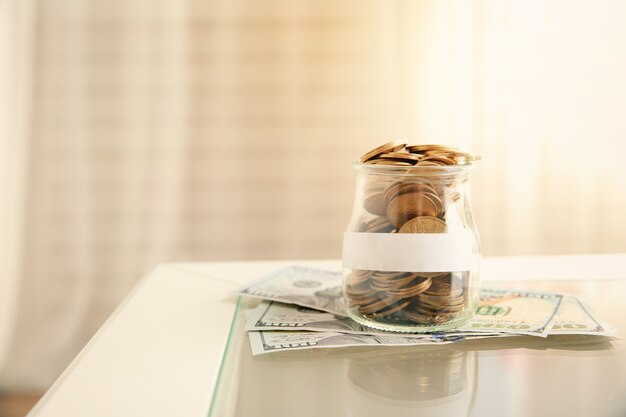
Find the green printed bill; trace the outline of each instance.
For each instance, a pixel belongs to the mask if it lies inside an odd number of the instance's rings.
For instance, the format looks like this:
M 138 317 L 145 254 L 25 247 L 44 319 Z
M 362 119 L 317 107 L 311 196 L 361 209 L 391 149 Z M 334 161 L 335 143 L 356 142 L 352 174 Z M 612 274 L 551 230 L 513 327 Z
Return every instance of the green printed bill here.
M 427 334 L 399 334 L 380 331 L 363 326 L 346 317 L 342 291 L 342 278 L 340 273 L 299 266 L 293 266 L 266 277 L 239 291 L 243 295 L 265 299 L 256 309 L 247 311 L 245 328 L 249 333 L 253 354 L 259 354 L 282 350 L 310 348 L 376 345 L 382 346 L 401 345 L 446 344 L 474 338 L 497 337 L 524 335 L 544 337 L 555 334 L 564 335 L 583 335 L 612 336 L 616 331 L 597 318 L 589 308 L 574 296 L 543 292 L 489 289 L 481 289 L 479 306 L 473 319 L 467 324 L 453 331 Z

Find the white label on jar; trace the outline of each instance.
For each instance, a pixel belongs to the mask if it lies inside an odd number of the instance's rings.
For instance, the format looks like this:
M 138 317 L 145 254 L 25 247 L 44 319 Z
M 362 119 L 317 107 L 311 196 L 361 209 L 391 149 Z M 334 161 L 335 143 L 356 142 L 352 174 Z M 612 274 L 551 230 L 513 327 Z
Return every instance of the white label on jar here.
M 343 268 L 384 271 L 431 272 L 462 271 L 470 269 L 472 257 L 472 239 L 470 233 L 443 233 L 439 234 L 413 233 L 400 234 L 396 233 L 370 233 L 346 232 L 344 236 L 343 249 Z

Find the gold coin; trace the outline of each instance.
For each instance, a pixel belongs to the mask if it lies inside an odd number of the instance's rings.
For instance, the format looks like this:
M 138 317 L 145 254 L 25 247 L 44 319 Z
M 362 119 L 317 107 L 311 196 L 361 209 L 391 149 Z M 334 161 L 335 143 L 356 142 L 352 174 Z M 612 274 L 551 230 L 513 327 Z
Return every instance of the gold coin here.
M 441 308 L 445 308 L 450 306 L 454 306 L 463 305 L 465 301 L 464 297 L 462 295 L 458 296 L 436 296 L 423 293 L 419 295 L 418 294 L 417 299 L 422 303 L 434 307 Z
M 408 162 L 412 165 L 421 159 L 421 156 L 405 152 L 391 152 L 380 155 L 379 158 L 387 160 L 388 159 L 398 161 Z
M 419 161 L 416 165 L 416 166 L 423 167 L 431 166 L 436 167 L 444 165 L 440 162 L 427 160 L 428 161 Z
M 366 282 L 367 282 L 371 274 L 371 271 L 365 271 L 368 273 L 364 274 L 362 274 L 358 273 L 361 271 L 354 270 L 354 271 L 350 273 L 347 277 L 347 285 L 352 286 L 357 286 Z
M 370 151 L 365 154 L 360 158 L 360 162 L 363 163 L 380 155 L 384 153 L 390 152 L 394 152 L 404 148 L 406 146 L 406 142 L 402 140 L 394 140 L 378 147 Z
M 428 155 L 430 156 L 426 156 L 419 161 L 420 163 L 429 162 L 437 162 L 446 165 L 455 165 L 455 162 L 451 159 L 445 156 L 441 155 Z
M 372 286 L 376 285 L 381 288 L 397 288 L 402 287 L 409 284 L 413 281 L 419 276 L 414 273 L 398 273 L 397 275 L 391 276 L 379 275 L 378 273 L 374 273 L 371 277 L 372 281 Z
M 383 299 L 375 301 L 373 303 L 365 305 L 359 307 L 360 312 L 365 315 L 374 313 L 397 302 L 397 299 L 390 297 L 388 297 Z
M 399 230 L 399 233 L 445 233 L 447 229 L 446 223 L 438 218 L 431 216 L 419 216 L 407 221 Z
M 436 193 L 434 186 L 429 182 L 425 181 L 413 182 L 409 182 L 397 181 L 388 186 L 383 193 L 383 201 L 386 207 L 388 206 L 392 199 L 402 194 L 413 192 Z
M 416 272 L 416 273 L 419 277 L 423 277 L 438 278 L 446 275 L 448 273 L 446 272 Z
M 370 287 L 371 289 L 382 292 L 386 292 L 391 291 L 389 292 L 399 291 L 408 292 L 408 289 L 404 290 L 404 288 L 410 284 L 417 276 L 416 275 L 407 280 L 403 279 L 396 282 L 396 280 L 384 282 L 378 281 L 373 278 Z
M 353 271 L 352 269 L 352 273 L 358 277 L 367 277 L 371 276 L 374 272 L 375 271 L 367 270 L 354 269 Z
M 379 216 L 374 218 L 367 222 L 360 225 L 359 231 L 369 233 L 390 232 L 395 230 L 395 226 L 390 223 L 387 218 L 383 216 Z
M 399 298 L 404 298 L 413 297 L 417 295 L 422 293 L 428 289 L 432 283 L 432 278 L 427 278 L 423 279 L 418 277 L 418 281 L 415 282 L 415 284 L 399 288 L 392 290 L 387 289 L 386 293 L 391 296 Z
M 365 162 L 365 164 L 378 165 L 400 166 L 411 166 L 414 164 L 412 163 L 403 161 L 388 159 L 375 159 Z
M 407 151 L 413 153 L 422 153 L 428 151 L 440 150 L 447 151 L 451 151 L 453 152 L 458 151 L 458 148 L 441 145 L 435 144 L 426 144 L 424 145 L 414 145 L 406 146 Z
M 408 311 L 404 309 L 402 315 L 406 320 L 416 324 L 427 325 L 431 325 L 444 323 L 450 320 L 454 316 L 448 315 L 431 315 L 431 313 L 426 314 L 415 311 Z
M 427 198 L 432 201 L 436 208 L 437 212 L 435 217 L 443 216 L 444 212 L 444 207 L 443 203 L 436 193 L 428 192 L 427 192 L 423 195 Z
M 449 313 L 457 313 L 461 311 L 465 308 L 464 304 L 458 305 L 451 305 L 443 307 L 435 307 L 422 303 L 416 307 L 416 311 L 424 314 L 428 314 L 439 315 Z
M 397 278 L 398 277 L 400 277 L 405 274 L 403 272 L 387 271 L 375 271 L 372 275 L 372 279 L 375 280 L 380 280 L 384 281 Z
M 428 295 L 443 296 L 457 296 L 463 293 L 463 283 L 462 279 L 452 274 L 446 274 L 446 276 L 438 277 L 433 279 L 433 283 L 428 290 Z
M 363 307 L 371 304 L 377 300 L 379 299 L 377 298 L 356 298 L 354 297 L 350 299 L 350 305 L 352 306 L 356 306 L 360 309 L 359 310 Z
M 380 224 L 377 225 L 372 227 L 365 232 L 369 233 L 389 233 L 394 231 L 395 230 L 395 226 L 389 222 L 387 220 L 387 222 Z
M 386 216 L 386 209 L 384 203 L 383 196 L 383 192 L 378 192 L 365 196 L 363 200 L 363 206 L 368 213 L 374 214 L 380 216 Z
M 404 302 L 400 302 L 394 306 L 390 306 L 389 308 L 386 308 L 375 313 L 372 313 L 370 316 L 374 318 L 380 317 L 384 317 L 401 310 L 403 309 L 410 304 L 410 301 L 406 301 Z
M 401 228 L 405 223 L 413 218 L 421 216 L 428 216 L 435 217 L 438 213 L 436 205 L 427 197 L 424 194 L 412 192 L 399 195 L 392 200 L 387 207 L 386 213 L 390 223 L 399 228 Z

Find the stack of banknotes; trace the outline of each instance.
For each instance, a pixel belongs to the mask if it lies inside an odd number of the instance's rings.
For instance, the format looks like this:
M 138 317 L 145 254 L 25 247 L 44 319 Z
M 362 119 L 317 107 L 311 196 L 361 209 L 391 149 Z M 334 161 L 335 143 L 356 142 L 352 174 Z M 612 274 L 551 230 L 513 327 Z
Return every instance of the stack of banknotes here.
M 347 317 L 343 298 L 342 273 L 295 265 L 276 272 L 259 280 L 240 290 L 238 294 L 264 299 L 257 307 L 245 311 L 245 329 L 248 333 L 253 355 L 297 349 L 350 347 L 371 345 L 386 346 L 432 345 L 458 342 L 470 339 L 519 336 L 580 335 L 614 336 L 615 330 L 607 324 L 598 319 L 586 305 L 574 296 L 556 293 L 482 288 L 480 292 L 480 303 L 471 322 L 453 331 L 423 334 L 391 333 L 365 327 Z

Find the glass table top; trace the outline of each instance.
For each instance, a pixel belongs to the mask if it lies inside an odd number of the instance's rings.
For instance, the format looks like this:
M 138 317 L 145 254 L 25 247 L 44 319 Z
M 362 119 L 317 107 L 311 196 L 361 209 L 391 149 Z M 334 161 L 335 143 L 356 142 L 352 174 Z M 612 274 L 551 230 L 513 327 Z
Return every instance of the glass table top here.
M 274 353 L 252 357 L 247 335 L 243 328 L 245 322 L 244 311 L 255 306 L 259 301 L 241 298 L 233 322 L 217 385 L 213 394 L 209 416 L 300 416 L 438 416 L 535 416 L 626 416 L 626 349 L 620 337 L 626 329 L 626 280 L 561 281 L 502 282 L 497 287 L 559 292 L 572 294 L 587 302 L 600 318 L 618 329 L 618 339 L 584 336 L 553 336 L 546 339 L 526 336 L 468 341 L 444 346 L 378 347 L 335 349 L 315 349 Z

